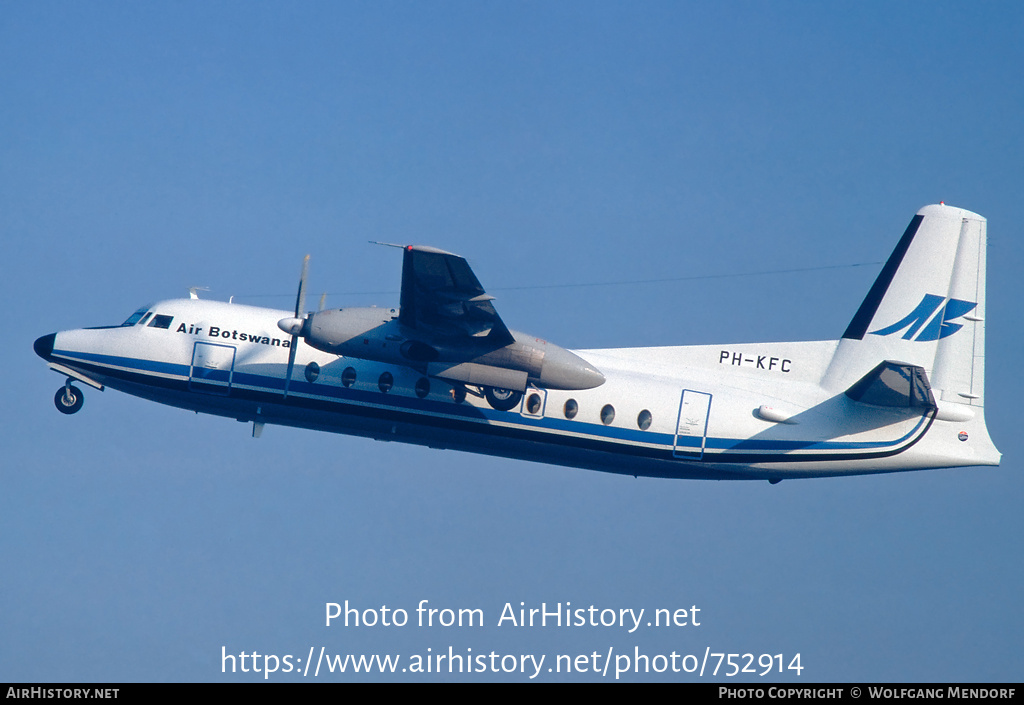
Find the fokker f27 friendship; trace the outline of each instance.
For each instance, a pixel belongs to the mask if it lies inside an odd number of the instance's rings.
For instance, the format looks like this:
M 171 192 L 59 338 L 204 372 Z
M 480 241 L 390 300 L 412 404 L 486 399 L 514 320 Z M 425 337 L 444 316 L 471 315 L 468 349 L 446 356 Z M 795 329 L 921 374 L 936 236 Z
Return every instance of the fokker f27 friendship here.
M 986 220 L 973 212 L 940 204 L 923 207 L 914 217 L 839 341 L 570 350 L 507 328 L 465 258 L 427 246 L 404 246 L 400 308 L 346 308 L 303 313 L 308 256 L 303 266 L 294 312 L 197 299 L 171 300 L 140 308 L 120 326 L 80 329 L 45 335 L 34 342 L 35 352 L 68 380 L 55 396 L 56 408 L 69 415 L 81 409 L 83 396 L 73 379 L 101 390 L 108 387 L 164 404 L 251 422 L 256 436 L 270 423 L 641 476 L 672 478 L 778 480 L 963 466 L 998 465 L 1001 456 L 990 439 L 984 419 L 984 364 Z

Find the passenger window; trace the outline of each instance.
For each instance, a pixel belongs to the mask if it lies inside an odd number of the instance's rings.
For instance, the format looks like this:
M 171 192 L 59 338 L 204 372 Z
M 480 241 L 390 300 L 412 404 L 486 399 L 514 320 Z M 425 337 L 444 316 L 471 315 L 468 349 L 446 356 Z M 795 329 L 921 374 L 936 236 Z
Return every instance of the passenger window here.
M 637 420 L 638 427 L 642 430 L 647 430 L 651 426 L 652 420 L 652 413 L 648 410 L 644 409 L 639 414 Z
M 417 396 L 422 399 L 429 395 L 430 389 L 430 383 L 429 379 L 425 377 L 422 377 L 416 381 L 415 392 Z
M 571 420 L 577 415 L 578 411 L 578 404 L 574 399 L 570 399 L 565 402 L 564 407 L 564 414 L 566 418 Z
M 312 360 L 305 368 L 304 375 L 308 382 L 313 383 L 318 378 L 320 371 L 319 364 Z
M 381 392 L 386 393 L 392 388 L 394 382 L 393 375 L 389 372 L 383 372 L 379 378 L 378 386 Z
M 612 423 L 615 417 L 615 411 L 612 405 L 608 404 L 603 407 L 601 411 L 601 420 L 604 425 L 608 425 Z
M 542 401 L 540 395 L 535 393 L 528 395 L 526 405 L 528 413 L 535 415 L 539 413 L 541 409 Z
M 347 367 L 343 372 L 341 377 L 342 383 L 346 388 L 351 387 L 355 383 L 357 375 L 355 369 L 352 367 Z

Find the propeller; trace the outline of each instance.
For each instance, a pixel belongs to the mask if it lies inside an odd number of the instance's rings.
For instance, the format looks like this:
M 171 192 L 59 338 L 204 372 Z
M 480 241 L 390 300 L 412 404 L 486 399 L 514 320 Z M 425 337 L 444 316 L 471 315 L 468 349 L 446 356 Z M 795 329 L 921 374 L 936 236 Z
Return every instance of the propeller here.
M 301 336 L 304 320 L 305 291 L 310 257 L 307 253 L 303 261 L 295 307 L 295 314 L 293 318 L 286 318 L 279 321 L 278 325 L 283 331 L 291 334 L 291 340 L 283 398 L 287 398 L 293 371 L 299 337 Z

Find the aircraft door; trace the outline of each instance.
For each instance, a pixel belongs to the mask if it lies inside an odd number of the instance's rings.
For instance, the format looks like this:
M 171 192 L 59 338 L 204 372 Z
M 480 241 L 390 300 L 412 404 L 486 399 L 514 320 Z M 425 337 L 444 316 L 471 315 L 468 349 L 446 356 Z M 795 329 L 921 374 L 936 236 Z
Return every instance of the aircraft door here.
M 674 457 L 698 460 L 702 458 L 706 444 L 709 412 L 712 395 L 706 393 L 685 389 L 682 393 L 675 437 L 673 453 Z
M 231 387 L 236 348 L 229 345 L 195 342 L 190 371 L 189 384 L 189 390 L 210 394 L 228 395 Z

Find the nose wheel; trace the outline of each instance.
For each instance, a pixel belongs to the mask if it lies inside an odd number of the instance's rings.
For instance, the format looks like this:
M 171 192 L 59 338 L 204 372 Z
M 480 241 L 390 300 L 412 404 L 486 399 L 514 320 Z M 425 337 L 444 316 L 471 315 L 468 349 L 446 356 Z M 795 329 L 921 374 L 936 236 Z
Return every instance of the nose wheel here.
M 54 398 L 54 402 L 56 407 L 61 413 L 70 415 L 76 413 L 82 408 L 84 401 L 84 396 L 81 390 L 69 383 L 58 390 Z

